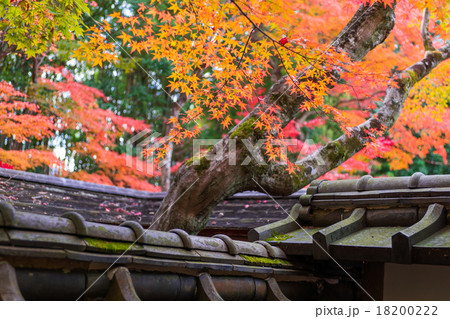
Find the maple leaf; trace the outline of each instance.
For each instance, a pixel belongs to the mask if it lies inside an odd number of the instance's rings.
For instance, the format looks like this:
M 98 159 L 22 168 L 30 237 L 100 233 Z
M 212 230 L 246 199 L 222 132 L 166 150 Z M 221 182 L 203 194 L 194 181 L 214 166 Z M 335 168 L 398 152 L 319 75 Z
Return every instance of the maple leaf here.
M 127 43 L 131 43 L 131 36 L 126 33 L 123 31 L 122 30 L 122 35 L 117 36 L 117 38 L 122 39 L 122 42 L 124 46 Z
M 129 20 L 131 20 L 127 17 L 121 16 L 118 17 L 118 22 L 121 23 L 122 23 L 122 27 L 125 27 L 128 23 L 129 25 Z
M 138 12 L 142 12 L 145 11 L 146 7 L 147 6 L 143 3 L 140 3 L 138 7 Z
M 132 40 L 131 41 L 131 52 L 132 54 L 135 50 L 136 51 L 140 52 L 141 50 L 141 44 L 139 42 Z
M 169 124 L 174 124 L 178 122 L 178 119 L 175 117 L 171 117 L 168 121 Z
M 113 12 L 113 13 L 109 15 L 110 17 L 115 18 L 117 19 L 121 17 L 121 12 Z
M 101 56 L 97 56 L 97 57 L 93 59 L 93 66 L 100 65 L 98 66 L 102 67 L 103 58 Z
M 228 116 L 222 121 L 222 125 L 224 128 L 228 128 L 232 121 L 231 117 L 229 116 Z

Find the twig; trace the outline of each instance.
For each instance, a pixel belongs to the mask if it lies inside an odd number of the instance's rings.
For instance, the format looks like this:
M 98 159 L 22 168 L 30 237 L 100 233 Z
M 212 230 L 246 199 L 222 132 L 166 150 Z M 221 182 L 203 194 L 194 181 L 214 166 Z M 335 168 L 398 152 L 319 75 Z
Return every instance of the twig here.
M 300 53 L 281 44 L 273 38 L 253 22 L 250 18 L 241 8 L 234 0 L 230 0 L 238 9 L 241 13 L 254 27 L 254 29 L 258 30 L 261 33 L 271 41 L 272 41 L 276 48 L 277 45 L 302 57 L 307 60 L 315 60 L 307 56 L 303 55 Z
M 365 101 L 371 99 L 375 96 L 385 93 L 385 91 L 380 91 L 382 90 L 378 91 L 377 91 L 368 96 L 360 98 L 354 98 L 346 100 L 343 100 L 337 103 L 335 106 L 336 107 L 340 105 L 354 102 L 358 102 L 358 104 L 360 107 L 359 102 Z
M 248 37 L 244 47 L 241 54 L 238 64 L 233 74 L 234 75 L 236 70 L 239 70 L 244 56 L 251 38 L 255 28 L 253 28 L 250 33 Z M 221 92 L 223 88 L 228 82 L 229 78 L 222 84 L 222 85 L 218 90 L 216 93 L 216 95 Z
M 430 13 L 427 7 L 423 11 L 423 17 L 421 25 L 421 30 L 420 28 L 422 38 L 424 45 L 425 51 L 434 51 L 435 49 L 433 45 L 431 36 L 428 27 L 429 26 L 430 14 Z

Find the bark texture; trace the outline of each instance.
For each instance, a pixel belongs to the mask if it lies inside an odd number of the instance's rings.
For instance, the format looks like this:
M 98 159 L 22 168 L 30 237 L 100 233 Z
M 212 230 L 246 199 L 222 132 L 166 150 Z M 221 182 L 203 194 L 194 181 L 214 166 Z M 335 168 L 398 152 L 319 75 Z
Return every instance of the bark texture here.
M 354 128 L 350 136 L 345 135 L 325 145 L 299 163 L 299 174 L 289 175 L 283 165 L 273 164 L 262 166 L 248 160 L 248 153 L 245 143 L 255 144 L 258 139 L 266 137 L 254 127 L 257 112 L 275 102 L 281 109 L 279 116 L 285 125 L 298 114 L 299 107 L 305 98 L 300 94 L 292 94 L 286 93 L 289 87 L 288 76 L 284 77 L 274 84 L 266 96 L 264 102 L 260 105 L 208 152 L 189 161 L 178 170 L 166 197 L 157 213 L 152 229 L 168 230 L 174 228 L 181 228 L 191 233 L 196 233 L 204 227 L 213 208 L 226 197 L 240 191 L 251 190 L 265 191 L 273 195 L 286 195 L 291 194 L 340 164 L 363 148 L 368 137 L 364 130 L 368 128 L 390 128 L 399 116 L 403 104 L 412 86 L 425 76 L 440 62 L 448 57 L 448 46 L 440 51 L 427 52 L 426 58 L 404 71 L 407 76 L 397 79 L 398 86 L 387 89 L 383 105 L 374 116 L 362 124 Z M 332 43 L 335 48 L 346 52 L 355 61 L 362 59 L 366 54 L 384 41 L 391 31 L 395 23 L 394 9 L 377 3 L 371 6 L 361 6 L 349 23 Z M 229 155 L 228 151 L 235 143 L 236 147 L 235 165 L 230 165 L 230 156 L 213 157 L 222 152 Z M 262 152 L 255 151 L 253 155 L 262 156 Z M 243 161 L 248 165 L 240 165 Z

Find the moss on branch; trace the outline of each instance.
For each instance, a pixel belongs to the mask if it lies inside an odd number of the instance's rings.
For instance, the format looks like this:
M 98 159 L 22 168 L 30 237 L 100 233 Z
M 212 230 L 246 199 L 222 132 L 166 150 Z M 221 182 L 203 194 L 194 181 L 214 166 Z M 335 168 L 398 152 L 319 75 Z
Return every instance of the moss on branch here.
M 236 127 L 235 131 L 230 135 L 230 138 L 235 139 L 246 139 L 252 136 L 255 132 L 255 125 L 256 119 L 255 117 L 251 117 Z

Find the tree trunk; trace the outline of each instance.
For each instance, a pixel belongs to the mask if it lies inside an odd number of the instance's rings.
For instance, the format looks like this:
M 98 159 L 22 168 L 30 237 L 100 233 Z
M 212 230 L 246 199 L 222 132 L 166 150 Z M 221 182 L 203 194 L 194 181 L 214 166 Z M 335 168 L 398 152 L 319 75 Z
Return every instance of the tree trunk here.
M 1 41 L 3 42 L 0 42 L 0 64 L 4 58 L 10 53 L 15 51 L 16 47 L 16 45 L 8 45 L 5 41 Z
M 173 152 L 173 143 L 169 141 L 169 149 L 164 159 L 163 164 L 161 168 L 161 191 L 168 191 L 170 187 L 171 167 L 172 158 Z M 173 102 L 170 109 L 170 116 L 178 118 L 179 114 L 180 114 L 180 110 L 187 101 L 187 97 L 184 93 L 179 96 L 176 102 Z M 172 124 L 167 124 L 165 128 L 165 135 L 169 134 L 172 128 Z
M 395 88 L 391 87 L 387 89 L 383 106 L 377 111 L 377 116 L 354 128 L 351 136 L 344 135 L 322 147 L 299 163 L 297 174 L 288 174 L 284 165 L 273 163 L 266 165 L 258 165 L 252 160 L 246 165 L 241 165 L 250 153 L 245 146 L 248 140 L 253 145 L 260 139 L 266 136 L 254 128 L 258 110 L 263 110 L 276 100 L 281 110 L 278 114 L 284 126 L 298 114 L 300 104 L 306 100 L 301 94 L 284 94 L 290 86 L 287 75 L 273 85 L 266 96 L 264 102 L 257 107 L 206 154 L 195 157 L 182 166 L 178 171 L 168 193 L 156 215 L 152 229 L 168 230 L 172 228 L 181 228 L 191 233 L 197 233 L 205 226 L 212 210 L 223 199 L 239 191 L 252 190 L 264 191 L 274 195 L 288 195 L 307 185 L 313 180 L 334 168 L 363 148 L 368 137 L 364 129 L 384 127 L 388 130 L 397 119 L 404 101 L 413 85 L 422 78 L 443 59 L 448 58 L 448 53 L 443 49 L 439 52 L 433 51 L 424 59 L 404 72 L 408 75 L 396 81 L 400 84 Z M 391 31 L 395 23 L 394 9 L 375 2 L 373 6 L 361 6 L 340 35 L 331 44 L 338 50 L 344 51 L 355 61 L 361 60 L 367 53 L 384 41 Z M 228 151 L 235 146 L 235 162 Z M 263 152 L 253 151 L 255 157 L 264 157 Z
M 133 87 L 134 79 L 134 72 L 130 72 L 126 74 L 127 80 L 126 92 L 129 93 L 131 92 L 131 88 Z
M 32 69 L 32 73 L 31 80 L 34 84 L 38 83 L 39 68 L 41 63 L 43 59 L 43 56 L 39 55 L 37 55 L 33 58 Z
M 166 192 L 164 191 L 168 191 L 170 187 L 171 165 L 172 158 L 173 152 L 172 147 L 173 149 L 173 143 L 169 141 L 169 148 L 167 152 L 163 162 L 163 166 L 161 168 L 161 176 L 160 181 L 161 191 Z

